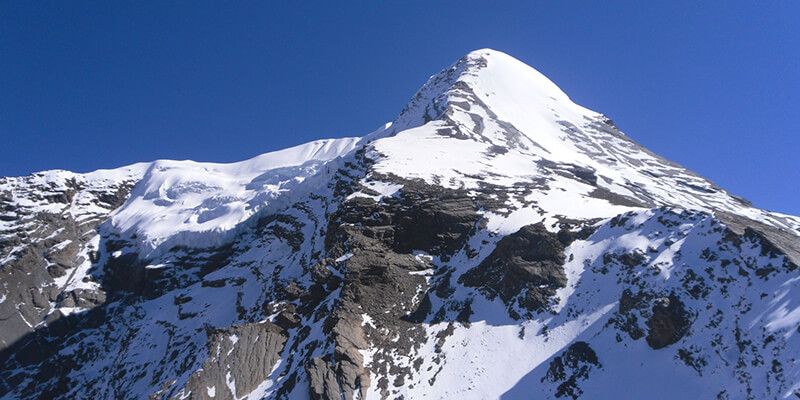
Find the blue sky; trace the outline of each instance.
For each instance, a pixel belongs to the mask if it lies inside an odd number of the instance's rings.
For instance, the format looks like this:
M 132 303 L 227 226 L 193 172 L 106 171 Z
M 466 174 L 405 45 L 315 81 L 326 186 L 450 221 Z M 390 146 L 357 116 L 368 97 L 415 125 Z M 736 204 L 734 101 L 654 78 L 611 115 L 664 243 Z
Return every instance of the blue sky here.
M 392 1 L 342 5 L 338 2 L 140 2 L 6 2 L 0 3 L 0 176 L 23 175 L 39 170 L 58 168 L 84 172 L 162 158 L 230 162 L 319 138 L 363 135 L 393 118 L 427 78 L 473 49 L 488 47 L 507 52 L 547 75 L 578 103 L 609 115 L 627 134 L 657 153 L 696 171 L 760 207 L 800 216 L 800 127 L 800 2 L 703 2 L 527 2 L 460 2 Z

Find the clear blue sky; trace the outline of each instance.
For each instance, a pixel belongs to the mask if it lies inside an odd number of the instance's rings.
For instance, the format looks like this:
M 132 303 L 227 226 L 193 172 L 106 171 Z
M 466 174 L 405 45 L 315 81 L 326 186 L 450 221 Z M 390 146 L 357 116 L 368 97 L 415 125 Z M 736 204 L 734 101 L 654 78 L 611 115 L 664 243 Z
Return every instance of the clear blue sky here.
M 381 1 L 343 7 L 342 2 L 82 2 L 3 1 L 0 5 L 0 175 L 23 175 L 39 170 L 58 168 L 84 172 L 162 158 L 230 162 L 315 139 L 365 134 L 393 118 L 427 78 L 473 49 L 488 47 L 509 53 L 543 72 L 580 104 L 610 116 L 631 137 L 660 154 L 694 170 L 762 208 L 800 215 L 800 150 L 800 1 L 670 2 L 481 2 Z

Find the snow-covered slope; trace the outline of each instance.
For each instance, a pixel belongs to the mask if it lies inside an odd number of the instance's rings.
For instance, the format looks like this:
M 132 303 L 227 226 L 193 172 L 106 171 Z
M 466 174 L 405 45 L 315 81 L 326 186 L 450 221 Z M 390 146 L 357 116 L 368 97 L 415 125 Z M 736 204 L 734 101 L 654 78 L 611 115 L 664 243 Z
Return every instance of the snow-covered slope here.
M 463 398 L 787 398 L 800 394 L 800 311 L 797 269 L 800 262 L 800 218 L 757 209 L 696 174 L 645 149 L 619 131 L 607 117 L 577 105 L 543 75 L 506 54 L 487 49 L 475 51 L 429 79 L 393 122 L 364 137 L 318 141 L 232 164 L 161 161 L 86 175 L 57 172 L 1 180 L 0 325 L 2 332 L 0 391 L 1 398 L 232 398 L 240 399 Z
M 137 243 L 142 254 L 149 257 L 158 248 L 186 245 L 205 247 L 229 241 L 235 227 L 249 217 L 276 202 L 289 203 L 302 194 L 295 188 L 307 178 L 319 174 L 325 162 L 351 152 L 360 138 L 342 138 L 316 141 L 287 149 L 261 155 L 246 161 L 229 164 L 199 163 L 190 161 L 173 161 L 165 160 L 153 162 L 131 194 L 130 200 L 111 217 L 111 229 Z M 280 199 L 288 193 L 290 199 Z

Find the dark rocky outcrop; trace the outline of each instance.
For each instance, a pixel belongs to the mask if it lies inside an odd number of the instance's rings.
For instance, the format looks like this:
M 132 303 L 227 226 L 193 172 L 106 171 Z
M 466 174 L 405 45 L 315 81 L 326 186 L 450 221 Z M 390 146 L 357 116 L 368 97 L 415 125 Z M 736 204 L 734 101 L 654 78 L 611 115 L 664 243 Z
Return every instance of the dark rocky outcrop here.
M 800 232 L 781 229 L 738 215 L 721 211 L 715 211 L 714 216 L 728 227 L 733 235 L 729 235 L 729 240 L 739 247 L 744 239 L 757 244 L 762 247 L 762 255 L 772 257 L 785 256 L 784 269 L 795 270 L 800 266 Z
M 171 249 L 169 263 L 158 265 L 151 265 L 151 260 L 143 259 L 128 246 L 128 242 L 116 238 L 104 238 L 105 252 L 109 255 L 102 266 L 103 272 L 103 285 L 110 292 L 116 294 L 130 294 L 148 299 L 153 299 L 173 290 L 202 281 L 203 277 L 229 263 L 234 251 L 231 244 L 210 248 L 197 248 L 177 247 Z M 210 282 L 203 281 L 203 285 L 224 285 L 224 282 Z
M 52 308 L 64 299 L 67 303 L 63 306 L 87 308 L 94 307 L 105 302 L 105 294 L 102 290 L 80 291 L 72 293 L 60 293 L 64 289 L 55 283 L 56 278 L 65 278 L 90 258 L 93 251 L 86 246 L 98 236 L 96 229 L 109 213 L 121 205 L 128 196 L 134 182 L 121 182 L 102 188 L 87 187 L 74 179 L 67 179 L 60 183 L 39 184 L 35 175 L 19 178 L 14 188 L 16 195 L 26 200 L 20 203 L 15 201 L 15 195 L 10 191 L 0 192 L 0 211 L 3 221 L 15 223 L 0 229 L 0 259 L 6 260 L 0 269 L 0 297 L 6 299 L 0 303 L 0 352 L 11 347 L 17 342 L 33 332 L 32 326 L 38 326 L 48 318 L 57 318 Z M 81 201 L 93 203 L 92 211 L 77 217 L 71 211 L 71 203 L 79 193 L 83 196 Z M 0 178 L 0 183 L 7 183 L 7 178 Z
M 555 395 L 558 398 L 566 397 L 574 399 L 578 399 L 583 393 L 579 386 L 579 382 L 588 379 L 590 371 L 595 368 L 603 368 L 595 352 L 586 342 L 579 341 L 570 345 L 563 353 L 553 358 L 545 375 L 541 380 L 542 383 L 548 382 L 558 384 Z
M 675 294 L 672 294 L 668 297 L 663 297 L 656 300 L 652 310 L 652 315 L 646 323 L 649 329 L 646 339 L 647 343 L 654 349 L 660 349 L 675 343 L 682 339 L 688 331 L 691 324 L 690 316 L 683 304 Z
M 331 355 L 323 357 L 316 357 L 306 362 L 305 369 L 309 385 L 309 395 L 311 400 L 336 399 L 341 399 L 341 395 L 337 378 Z
M 464 191 L 447 189 L 422 183 L 377 175 L 381 179 L 393 179 L 404 186 L 395 196 L 381 198 L 379 202 L 367 197 L 354 197 L 344 202 L 330 218 L 325 245 L 331 257 L 350 254 L 335 267 L 337 275 L 324 268 L 315 269 L 319 287 L 329 290 L 341 287 L 340 302 L 326 321 L 333 346 L 331 352 L 308 361 L 305 365 L 311 396 L 316 399 L 363 398 L 369 385 L 376 385 L 384 396 L 391 396 L 393 386 L 402 386 L 405 378 L 411 376 L 414 367 L 400 367 L 391 362 L 393 354 L 409 354 L 426 340 L 424 331 L 419 324 L 427 319 L 431 306 L 427 293 L 428 285 L 423 277 L 411 273 L 436 266 L 422 262 L 410 253 L 420 251 L 446 258 L 463 247 L 480 222 L 477 201 Z M 379 348 L 370 365 L 365 365 L 361 351 L 369 348 Z M 370 382 L 368 370 L 382 377 L 378 382 Z M 365 325 L 363 314 L 367 315 L 373 322 Z
M 629 335 L 631 339 L 636 340 L 640 339 L 645 336 L 645 330 L 639 325 L 640 309 L 643 308 L 652 297 L 650 294 L 643 292 L 638 292 L 634 294 L 630 289 L 626 288 L 623 292 L 619 302 L 618 311 L 617 315 L 612 322 L 616 324 L 616 327 Z
M 563 266 L 565 262 L 564 245 L 557 235 L 548 231 L 542 223 L 524 226 L 518 231 L 505 237 L 498 242 L 494 251 L 477 267 L 467 272 L 458 281 L 468 287 L 476 287 L 491 298 L 498 296 L 509 306 L 516 302 L 521 307 L 530 311 L 545 310 L 557 288 L 565 287 L 567 280 Z
M 665 296 L 645 290 L 636 292 L 627 287 L 623 292 L 619 302 L 618 313 L 608 322 L 615 325 L 617 329 L 628 334 L 632 340 L 638 340 L 644 337 L 649 346 L 655 349 L 660 349 L 678 342 L 688 333 L 693 321 L 693 314 L 686 309 L 684 304 L 675 292 Z M 616 340 L 621 341 L 619 334 Z
M 282 352 L 287 339 L 286 331 L 274 324 L 267 322 L 231 326 L 230 328 L 216 330 L 211 333 L 207 344 L 208 358 L 203 364 L 201 369 L 193 374 L 186 385 L 186 393 L 191 392 L 192 399 L 239 399 L 250 393 L 269 377 Z M 230 392 L 229 386 L 235 386 L 235 396 Z
M 405 186 L 397 196 L 384 198 L 377 204 L 372 198 L 356 197 L 342 205 L 336 216 L 340 224 L 359 224 L 369 229 L 353 229 L 361 230 L 360 234 L 369 235 L 393 251 L 399 253 L 408 253 L 415 249 L 438 255 L 448 256 L 463 247 L 470 234 L 474 232 L 481 217 L 476 211 L 479 207 L 477 200 L 472 198 L 464 190 L 454 190 L 426 184 L 420 181 L 402 180 L 388 176 L 387 179 L 398 180 Z M 337 240 L 341 237 L 334 235 L 325 240 Z
M 59 296 L 60 302 L 60 306 L 66 307 L 93 308 L 106 302 L 106 294 L 104 291 L 97 289 L 76 289 L 70 291 L 64 292 Z

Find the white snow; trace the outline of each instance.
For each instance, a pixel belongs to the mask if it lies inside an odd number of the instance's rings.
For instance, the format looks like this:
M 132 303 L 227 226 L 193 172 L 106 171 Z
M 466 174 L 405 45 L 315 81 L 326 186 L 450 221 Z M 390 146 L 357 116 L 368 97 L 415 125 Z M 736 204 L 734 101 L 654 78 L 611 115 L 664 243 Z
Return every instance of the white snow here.
M 415 275 L 426 276 L 431 275 L 436 271 L 433 269 L 424 269 L 426 270 L 414 271 L 409 271 L 408 273 L 411 275 Z
M 363 321 L 361 325 L 364 326 L 369 326 L 373 328 L 373 329 L 377 329 L 374 321 L 368 314 L 364 313 L 362 315 Z
M 261 155 L 246 161 L 229 164 L 201 163 L 190 161 L 175 161 L 161 160 L 152 163 L 124 206 L 112 214 L 111 227 L 125 236 L 134 237 L 144 256 L 152 256 L 154 250 L 160 246 L 188 245 L 198 247 L 217 245 L 229 238 L 228 234 L 240 223 L 268 205 L 277 201 L 283 193 L 295 187 L 324 168 L 325 162 L 346 154 L 352 150 L 359 138 L 345 138 L 315 141 L 291 148 Z
M 350 259 L 353 255 L 354 254 L 349 252 L 344 255 L 340 257 L 335 260 L 336 263 L 340 263 Z
M 238 336 L 234 334 L 234 335 L 229 336 L 228 340 L 229 339 L 231 343 L 231 347 L 226 355 L 229 355 L 234 351 L 235 347 L 236 344 L 239 340 Z

